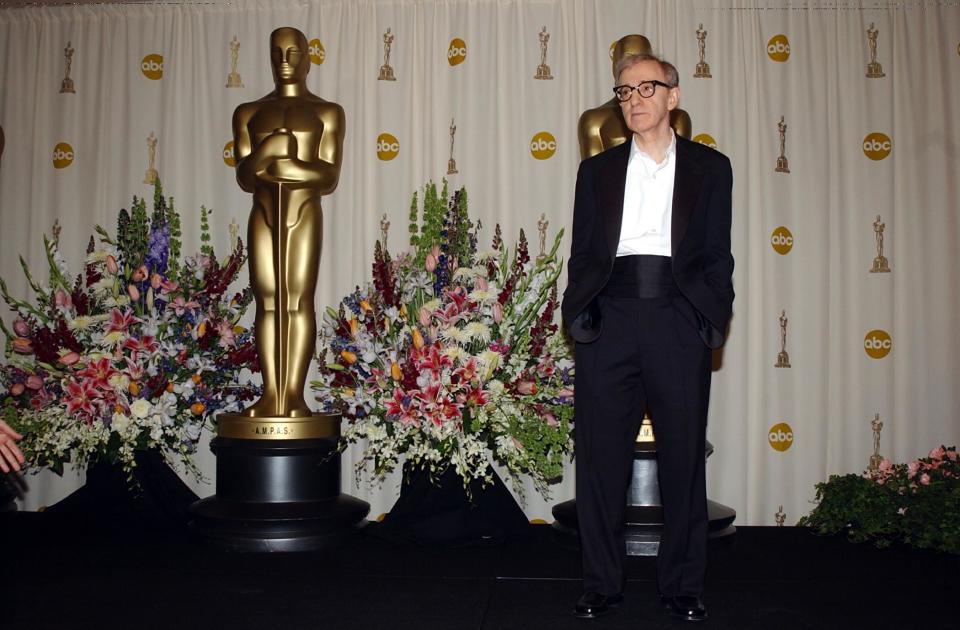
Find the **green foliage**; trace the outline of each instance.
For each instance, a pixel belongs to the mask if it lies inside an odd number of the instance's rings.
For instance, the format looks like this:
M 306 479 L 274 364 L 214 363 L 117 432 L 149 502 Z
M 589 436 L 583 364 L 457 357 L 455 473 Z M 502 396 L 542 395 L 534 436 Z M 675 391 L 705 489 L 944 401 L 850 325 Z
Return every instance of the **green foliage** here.
M 205 206 L 201 206 L 201 232 L 200 239 L 202 243 L 201 248 L 202 253 L 209 256 L 213 255 L 214 251 L 212 245 L 210 245 L 211 238 L 210 234 L 209 215 L 212 211 L 207 209 Z
M 182 242 L 181 240 L 182 234 L 180 217 L 178 213 L 175 209 L 174 198 L 170 197 L 167 204 L 165 217 L 169 230 L 169 250 L 168 269 L 167 273 L 169 278 L 174 281 L 178 281 L 180 268 L 180 258 Z
M 846 533 L 852 542 L 872 542 L 879 547 L 885 547 L 894 542 L 956 554 L 960 554 L 960 463 L 957 459 L 956 447 L 941 447 L 932 451 L 931 456 L 906 464 L 893 465 L 886 461 L 876 473 L 834 475 L 816 486 L 816 506 L 809 515 L 800 519 L 798 525 L 811 528 L 822 534 Z
M 145 200 L 141 198 L 134 197 L 128 229 L 129 234 L 128 238 L 129 248 L 124 254 L 128 268 L 136 268 L 143 264 L 148 249 L 149 225 Z

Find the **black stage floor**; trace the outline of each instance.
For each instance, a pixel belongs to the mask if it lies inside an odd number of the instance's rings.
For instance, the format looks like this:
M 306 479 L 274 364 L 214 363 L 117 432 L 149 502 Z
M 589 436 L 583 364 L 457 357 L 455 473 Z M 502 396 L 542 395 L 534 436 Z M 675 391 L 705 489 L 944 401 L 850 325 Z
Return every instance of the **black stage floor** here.
M 393 543 L 361 533 L 328 552 L 254 555 L 222 552 L 179 535 L 96 531 L 46 513 L 0 514 L 0 628 L 31 630 L 45 628 L 146 628 L 385 629 L 567 629 L 672 628 L 698 626 L 668 618 L 656 601 L 653 558 L 630 558 L 625 605 L 597 620 L 578 620 L 569 613 L 580 592 L 578 552 L 556 544 L 548 526 L 531 526 L 529 535 L 503 543 L 451 549 L 426 548 Z M 960 557 L 898 547 L 880 550 L 834 537 L 817 537 L 797 528 L 741 527 L 733 544 L 711 548 L 705 597 L 711 619 L 699 626 L 718 630 L 959 628 Z

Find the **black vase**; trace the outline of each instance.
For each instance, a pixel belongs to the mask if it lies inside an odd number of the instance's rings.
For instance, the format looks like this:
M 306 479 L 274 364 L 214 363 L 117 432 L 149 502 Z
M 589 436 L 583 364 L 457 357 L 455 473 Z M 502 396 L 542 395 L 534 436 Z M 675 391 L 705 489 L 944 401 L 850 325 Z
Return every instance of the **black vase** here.
M 155 531 L 184 531 L 188 522 L 187 507 L 198 498 L 169 467 L 160 453 L 147 450 L 137 450 L 134 455 L 137 464 L 130 475 L 118 464 L 99 461 L 92 462 L 88 467 L 85 485 L 61 501 L 48 508 L 47 513 L 66 516 L 92 527 L 120 532 Z
M 495 471 L 490 471 L 494 482 L 486 486 L 480 481 L 474 480 L 469 483 L 469 495 L 460 476 L 453 467 L 449 467 L 441 474 L 432 478 L 428 469 L 407 463 L 404 467 L 400 496 L 383 521 L 370 523 L 365 530 L 368 534 L 400 542 L 410 542 L 424 545 L 461 546 L 490 542 L 500 542 L 510 537 L 526 533 L 530 526 L 528 519 Z

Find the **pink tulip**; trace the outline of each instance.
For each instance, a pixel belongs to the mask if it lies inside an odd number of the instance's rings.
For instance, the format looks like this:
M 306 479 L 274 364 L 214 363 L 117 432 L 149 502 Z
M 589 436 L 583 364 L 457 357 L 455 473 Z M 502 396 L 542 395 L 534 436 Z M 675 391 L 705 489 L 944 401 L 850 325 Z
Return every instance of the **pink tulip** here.
M 81 356 L 76 352 L 70 351 L 59 358 L 59 362 L 66 366 L 72 365 L 78 362 Z
M 432 273 L 436 268 L 438 261 L 436 257 L 431 253 L 426 256 L 425 263 L 425 267 L 427 271 Z
M 178 290 L 179 286 L 176 282 L 169 280 L 164 280 L 160 283 L 164 293 L 168 293 Z
M 61 307 L 68 308 L 68 309 L 72 307 L 72 300 L 70 294 L 62 289 L 57 289 L 54 296 L 56 305 Z
M 151 275 L 150 282 L 151 287 L 155 291 L 159 290 L 162 285 L 162 278 L 159 273 L 154 273 Z
M 477 278 L 474 284 L 474 289 L 480 291 L 488 291 L 489 287 L 487 280 L 484 278 Z
M 17 317 L 13 323 L 13 327 L 16 334 L 22 337 L 27 337 L 30 333 L 30 328 L 28 324 L 23 318 Z
M 572 389 L 564 387 L 559 390 L 558 396 L 562 398 L 569 398 L 574 396 L 574 392 Z
M 921 475 L 920 479 L 920 483 L 923 485 L 929 485 L 930 481 L 930 476 L 926 473 L 925 473 Z
M 149 272 L 146 266 L 142 265 L 134 272 L 132 276 L 132 280 L 136 282 L 140 282 L 144 280 L 148 277 Z
M 549 426 L 554 427 L 560 426 L 555 416 L 548 411 L 542 414 L 542 418 Z
M 429 310 L 425 307 L 421 307 L 419 311 L 419 321 L 421 326 L 425 327 L 429 326 L 431 318 L 431 314 Z
M 118 264 L 114 256 L 108 255 L 106 259 L 106 268 L 108 272 L 112 275 L 117 275 L 119 271 Z
M 503 318 L 503 310 L 502 305 L 498 302 L 493 303 L 493 311 L 492 315 L 495 323 L 501 323 Z
M 138 301 L 140 297 L 140 293 L 136 286 L 130 283 L 127 288 L 128 294 L 133 302 Z
M 19 396 L 25 391 L 25 387 L 23 383 L 15 383 L 10 389 L 10 393 L 14 396 Z
M 23 354 L 32 354 L 33 350 L 31 341 L 29 339 L 22 337 L 18 337 L 12 340 L 13 350 L 18 353 Z
M 42 378 L 34 374 L 29 376 L 26 381 L 26 387 L 32 390 L 38 390 L 42 388 L 43 382 Z

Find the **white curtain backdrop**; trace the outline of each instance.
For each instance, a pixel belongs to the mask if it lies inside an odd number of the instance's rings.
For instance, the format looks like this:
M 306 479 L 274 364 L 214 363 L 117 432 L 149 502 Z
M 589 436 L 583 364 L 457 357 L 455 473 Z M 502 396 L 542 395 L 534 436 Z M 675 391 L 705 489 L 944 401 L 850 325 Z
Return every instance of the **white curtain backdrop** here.
M 410 194 L 428 180 L 446 176 L 451 118 L 455 120 L 457 174 L 449 176 L 450 186 L 468 188 L 471 215 L 483 221 L 487 241 L 496 222 L 512 240 L 522 227 L 535 244 L 537 218 L 545 212 L 551 236 L 570 223 L 578 157 L 576 125 L 579 114 L 611 97 L 610 44 L 627 33 L 641 33 L 680 70 L 681 104 L 692 116 L 694 137 L 714 144 L 732 160 L 735 175 L 733 237 L 736 297 L 731 333 L 714 375 L 708 437 L 717 449 L 707 464 L 709 496 L 738 510 L 737 524 L 771 525 L 780 505 L 791 524 L 810 510 L 814 484 L 834 473 L 862 472 L 872 451 L 871 421 L 878 412 L 884 424 L 880 452 L 898 462 L 923 455 L 935 445 L 960 443 L 960 285 L 958 281 L 960 106 L 960 7 L 948 1 L 785 2 L 733 0 L 326 0 L 311 2 L 237 0 L 221 3 L 6 8 L 0 11 L 0 124 L 7 142 L 0 161 L 0 273 L 15 295 L 27 295 L 17 255 L 37 269 L 45 266 L 42 237 L 58 217 L 63 225 L 62 246 L 72 268 L 78 269 L 94 224 L 112 226 L 118 210 L 152 191 L 143 181 L 148 164 L 146 137 L 158 137 L 156 167 L 183 217 L 185 253 L 199 250 L 199 205 L 213 207 L 214 246 L 226 252 L 231 219 L 245 226 L 251 202 L 222 158 L 234 107 L 273 90 L 267 41 L 273 28 L 290 24 L 321 43 L 326 55 L 307 77 L 310 90 L 345 107 L 347 122 L 344 165 L 338 190 L 325 200 L 325 238 L 317 306 L 334 305 L 354 285 L 367 280 L 382 213 L 389 217 L 391 251 L 405 244 Z M 26 510 L 54 503 L 82 483 L 83 474 L 31 476 Z M 353 485 L 353 451 L 344 455 L 344 491 L 370 501 L 372 517 L 387 511 L 397 495 L 398 477 L 379 490 Z M 573 495 L 573 466 L 547 502 L 528 489 L 527 516 L 552 521 L 550 506 Z M 188 481 L 201 496 L 213 494 L 214 457 L 204 444 L 196 457 L 209 482 Z M 891 273 L 869 273 L 877 253 L 873 223 L 880 215 Z M 395 35 L 390 58 L 397 81 L 377 81 L 387 27 Z M 880 359 L 867 354 L 864 342 L 875 329 L 890 335 L 892 349 Z M 557 151 L 545 160 L 533 157 L 529 143 L 541 131 L 554 137 Z M 233 36 L 240 42 L 238 65 L 244 88 L 226 88 Z M 381 132 L 395 136 L 401 149 L 393 160 L 378 160 L 376 145 Z M 786 311 L 790 368 L 777 368 L 781 311 Z M 543 26 L 550 35 L 546 60 L 554 79 L 535 80 Z M 694 78 L 701 23 L 712 78 Z M 876 58 L 886 76 L 867 78 L 870 24 L 877 30 Z M 71 71 L 76 93 L 60 93 L 68 40 L 74 50 Z M 140 69 L 147 55 L 162 55 L 162 78 L 151 79 Z M 51 156 L 59 143 L 69 144 L 73 163 L 56 169 Z M 451 66 L 447 52 L 454 37 L 465 42 L 466 59 Z M 776 172 L 782 116 L 789 173 Z M 876 151 L 863 150 L 869 134 L 880 134 Z

